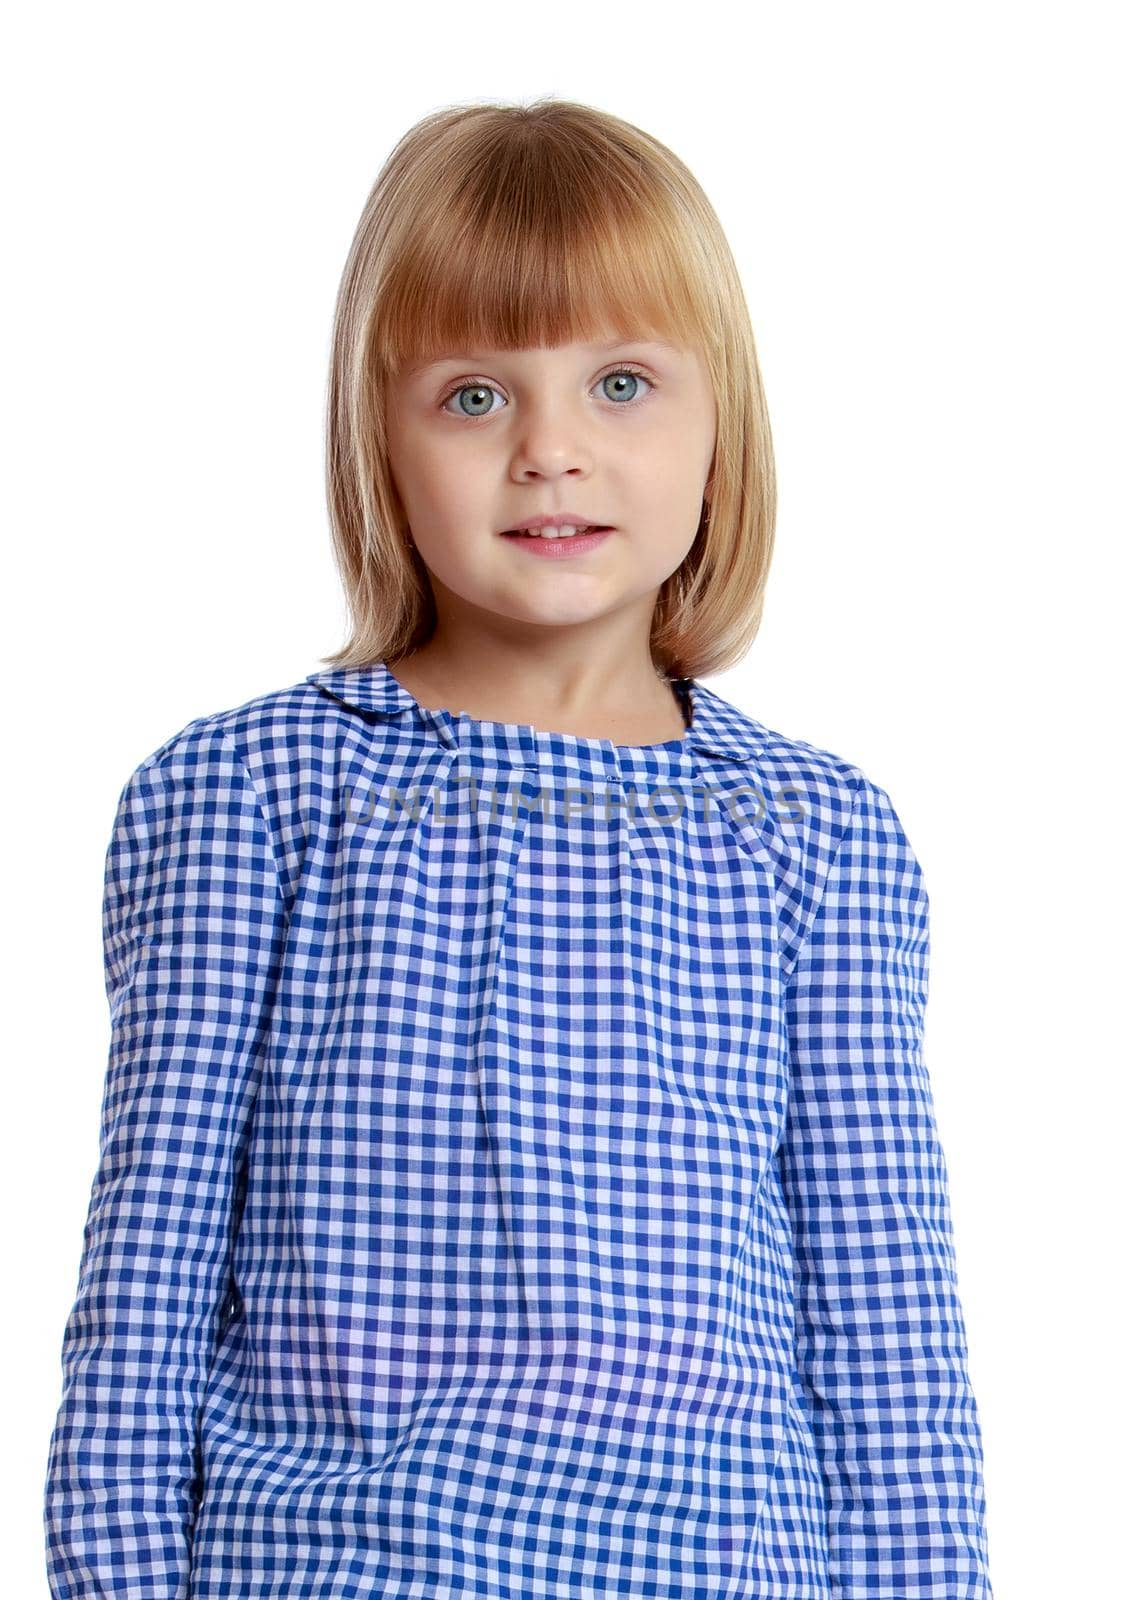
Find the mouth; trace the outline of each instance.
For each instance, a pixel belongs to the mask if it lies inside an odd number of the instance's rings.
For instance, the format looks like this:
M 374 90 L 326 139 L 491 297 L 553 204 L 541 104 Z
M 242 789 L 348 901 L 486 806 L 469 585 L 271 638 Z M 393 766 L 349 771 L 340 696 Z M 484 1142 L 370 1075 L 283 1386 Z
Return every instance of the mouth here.
M 562 529 L 552 528 L 507 531 L 499 536 L 516 544 L 519 549 L 530 556 L 557 561 L 588 554 L 601 546 L 615 529 L 608 526 L 597 525 L 592 527 Z
M 604 525 L 593 525 L 581 527 L 569 525 L 563 528 L 552 527 L 506 530 L 501 537 L 555 540 L 564 540 L 615 531 L 612 526 Z

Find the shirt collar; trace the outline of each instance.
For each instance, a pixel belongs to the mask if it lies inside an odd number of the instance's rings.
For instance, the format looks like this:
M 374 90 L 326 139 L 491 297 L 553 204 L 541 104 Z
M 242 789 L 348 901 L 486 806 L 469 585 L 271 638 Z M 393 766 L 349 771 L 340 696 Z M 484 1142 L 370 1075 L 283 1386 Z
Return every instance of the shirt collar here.
M 747 762 L 761 752 L 766 742 L 766 729 L 694 678 L 683 678 L 678 680 L 688 693 L 692 714 L 687 744 L 694 751 L 737 762 Z M 374 718 L 424 713 L 424 709 L 381 660 L 368 665 L 325 669 L 309 674 L 305 680 L 335 699 Z

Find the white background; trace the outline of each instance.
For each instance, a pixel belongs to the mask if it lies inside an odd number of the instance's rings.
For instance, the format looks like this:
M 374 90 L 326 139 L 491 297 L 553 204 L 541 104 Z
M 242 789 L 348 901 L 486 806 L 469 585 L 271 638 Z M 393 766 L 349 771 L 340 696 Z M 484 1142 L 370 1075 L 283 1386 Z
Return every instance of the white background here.
M 708 683 L 765 724 L 850 758 L 890 792 L 924 869 L 933 908 L 928 1058 L 949 1174 L 972 1376 L 983 1430 L 993 1580 L 1000 1600 L 1119 1595 L 1135 1580 L 1137 1288 L 1136 918 L 1137 694 L 1133 677 L 1139 514 L 1138 52 L 1128 46 L 1126 5 L 704 5 L 670 17 L 659 4 L 497 5 L 38 5 L 9 25 L 4 88 L 4 542 L 8 726 L 7 1195 L 5 1590 L 46 1597 L 40 1498 L 97 1143 L 108 1034 L 99 927 L 102 870 L 117 794 L 134 766 L 189 720 L 301 679 L 343 642 L 344 618 L 323 503 L 322 412 L 333 295 L 359 211 L 381 163 L 407 126 L 443 104 L 562 95 L 621 115 L 666 141 L 692 169 L 720 214 L 747 288 L 773 422 L 779 479 L 778 545 L 762 631 L 747 663 Z

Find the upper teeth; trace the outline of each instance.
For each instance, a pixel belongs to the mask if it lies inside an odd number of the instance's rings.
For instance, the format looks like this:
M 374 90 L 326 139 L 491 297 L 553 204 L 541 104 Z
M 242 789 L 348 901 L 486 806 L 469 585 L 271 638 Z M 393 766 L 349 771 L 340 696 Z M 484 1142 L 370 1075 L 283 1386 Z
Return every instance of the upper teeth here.
M 532 536 L 540 536 L 546 538 L 568 537 L 589 531 L 588 529 L 574 525 L 563 525 L 561 526 L 547 526 L 539 528 L 520 529 L 516 531 L 528 534 Z

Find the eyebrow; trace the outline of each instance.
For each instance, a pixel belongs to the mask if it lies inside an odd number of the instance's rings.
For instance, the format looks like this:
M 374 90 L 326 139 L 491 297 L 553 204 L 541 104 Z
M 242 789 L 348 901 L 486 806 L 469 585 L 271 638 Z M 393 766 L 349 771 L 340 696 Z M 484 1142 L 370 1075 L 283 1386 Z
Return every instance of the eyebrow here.
M 678 345 L 664 340 L 634 338 L 626 340 L 618 340 L 591 347 L 602 357 L 608 352 L 636 345 L 657 349 L 676 355 L 684 353 Z M 433 357 L 409 367 L 406 374 L 409 378 L 418 376 L 437 366 L 456 361 L 469 361 L 473 359 L 471 351 L 455 351 Z M 501 350 L 488 353 L 495 357 L 516 353 L 509 350 Z

